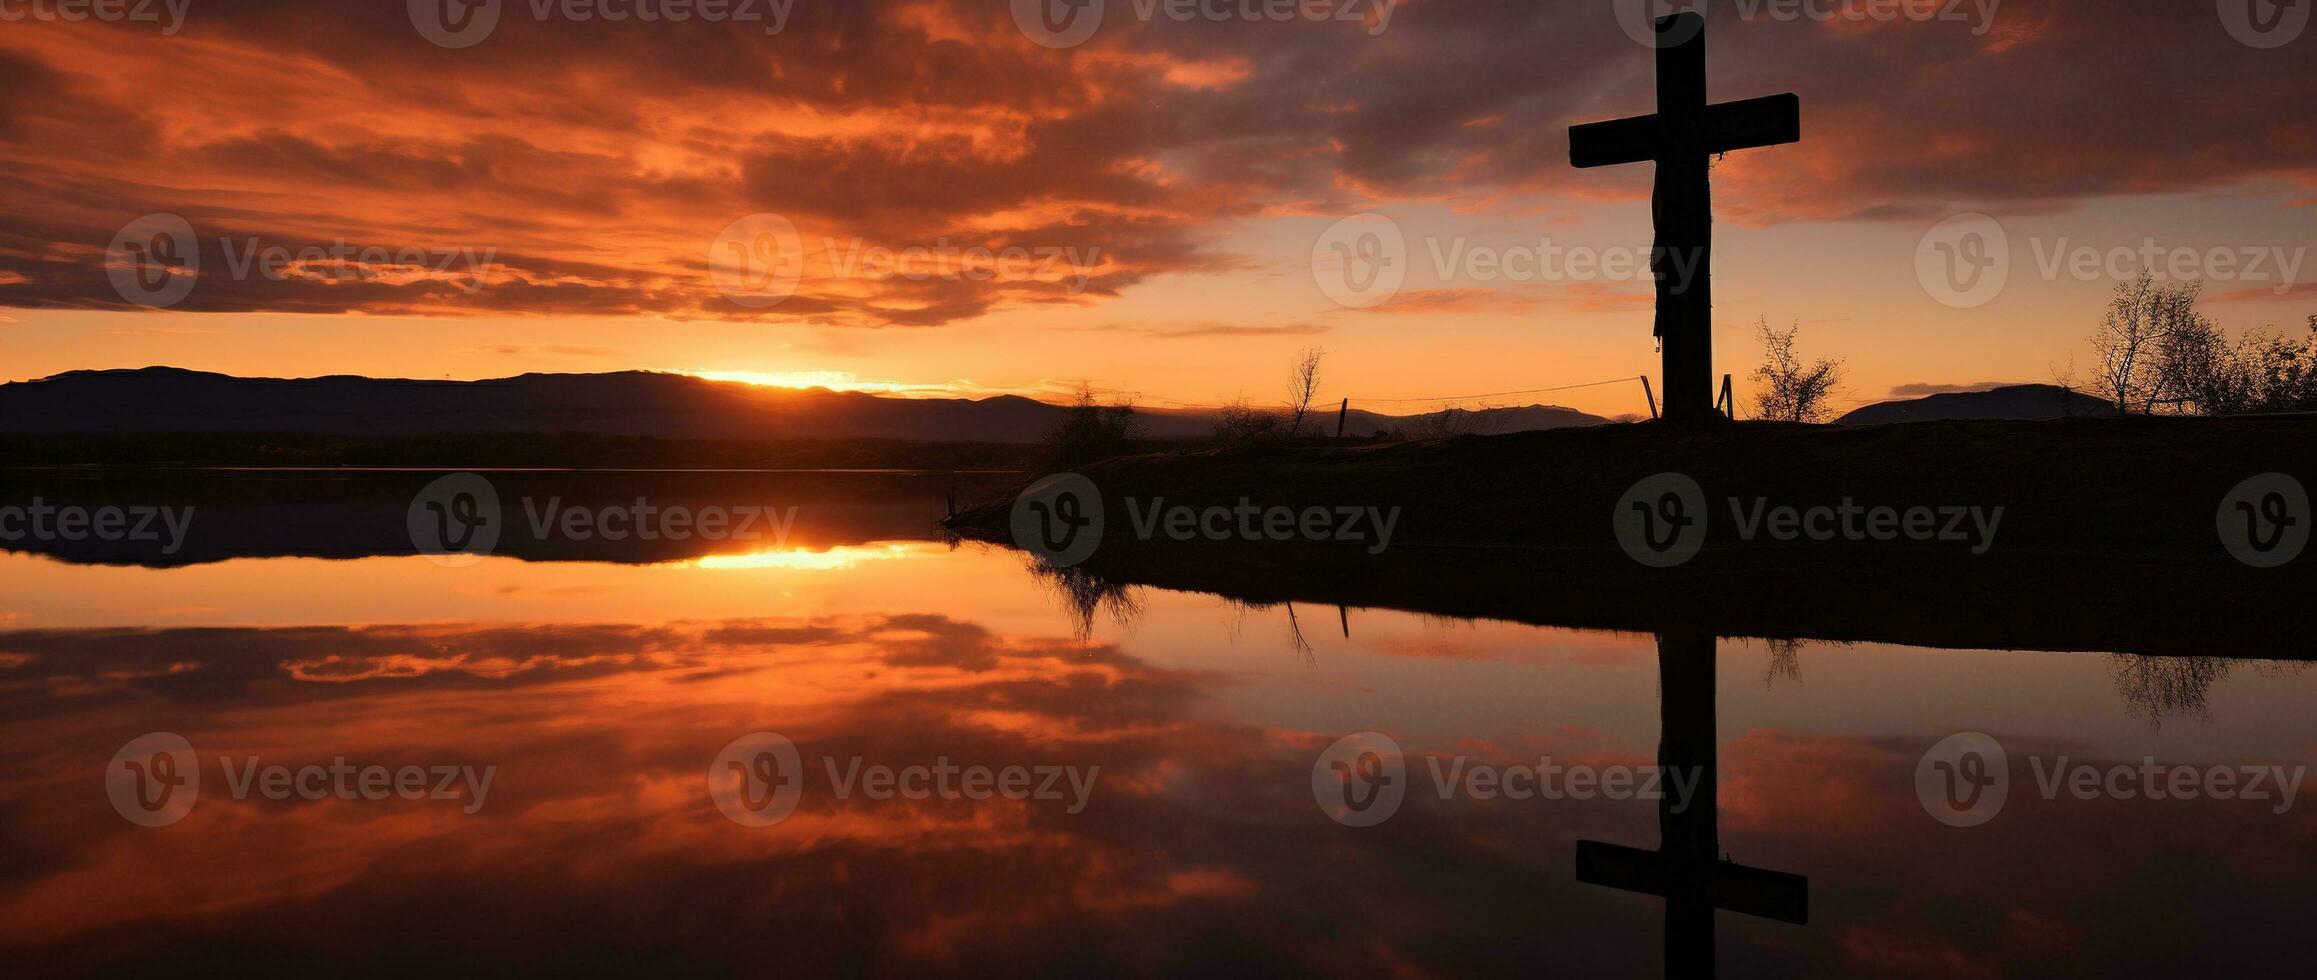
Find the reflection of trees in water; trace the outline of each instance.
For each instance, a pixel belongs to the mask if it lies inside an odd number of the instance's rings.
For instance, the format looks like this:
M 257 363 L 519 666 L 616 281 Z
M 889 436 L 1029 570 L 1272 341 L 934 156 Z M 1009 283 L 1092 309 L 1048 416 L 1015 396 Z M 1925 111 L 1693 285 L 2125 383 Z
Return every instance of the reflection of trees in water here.
M 1298 652 L 1300 660 L 1307 665 L 1316 665 L 1316 650 L 1304 635 L 1292 603 L 1286 603 L 1286 609 L 1292 644 Z
M 1761 637 L 1761 642 L 1765 645 L 1766 657 L 1763 679 L 1765 689 L 1774 688 L 1779 681 L 1801 683 L 1800 651 L 1807 645 L 1820 645 L 1836 647 L 1850 647 L 1851 642 L 1807 640 L 1793 638 Z M 1739 639 L 1741 643 L 1751 646 L 1753 639 Z
M 2151 729 L 2159 729 L 2166 717 L 2189 717 L 2204 723 L 2212 719 L 2208 703 L 2209 692 L 2241 664 L 2263 677 L 2282 677 L 2302 671 L 2308 664 L 2277 661 L 2240 661 L 2216 657 L 2167 657 L 2114 654 L 2110 655 L 2111 672 L 2131 715 L 2148 719 Z
M 1305 665 L 1316 666 L 1316 649 L 1306 636 L 1293 603 L 1260 603 L 1224 596 L 1223 601 L 1236 612 L 1234 621 L 1227 626 L 1233 643 L 1237 643 L 1243 636 L 1246 617 L 1250 612 L 1266 612 L 1281 605 L 1285 607 L 1290 646 Z M 1343 612 L 1344 632 L 1348 638 L 1348 612 Z
M 1063 601 L 1065 611 L 1072 619 L 1074 632 L 1080 640 L 1091 637 L 1096 615 L 1105 612 L 1122 629 L 1130 628 L 1143 612 L 1141 598 L 1131 587 L 1110 582 L 1082 568 L 1058 568 L 1034 558 L 1025 563 L 1032 577 L 1048 587 Z
M 1774 687 L 1779 680 L 1786 680 L 1799 684 L 1800 678 L 1799 652 L 1805 642 L 1798 639 L 1766 638 L 1768 656 L 1763 682 L 1766 689 Z

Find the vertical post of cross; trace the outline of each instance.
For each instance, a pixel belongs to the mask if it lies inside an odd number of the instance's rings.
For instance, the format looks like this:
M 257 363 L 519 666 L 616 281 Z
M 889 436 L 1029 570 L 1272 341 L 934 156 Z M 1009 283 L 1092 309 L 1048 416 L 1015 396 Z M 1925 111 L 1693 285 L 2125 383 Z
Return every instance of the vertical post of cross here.
M 1659 147 L 1653 198 L 1657 236 L 1652 261 L 1657 293 L 1657 331 L 1662 347 L 1664 416 L 1671 420 L 1690 420 L 1711 415 L 1711 298 L 1710 287 L 1711 215 L 1709 159 L 1693 134 L 1701 133 L 1706 102 L 1706 33 L 1673 16 L 1657 21 L 1657 107 L 1665 138 Z

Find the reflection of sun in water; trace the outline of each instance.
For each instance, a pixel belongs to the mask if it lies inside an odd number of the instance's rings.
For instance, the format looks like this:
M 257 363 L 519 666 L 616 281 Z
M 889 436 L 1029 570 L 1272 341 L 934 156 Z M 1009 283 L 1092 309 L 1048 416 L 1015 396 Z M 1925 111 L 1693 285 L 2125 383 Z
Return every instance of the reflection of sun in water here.
M 825 551 L 785 550 L 776 549 L 750 553 L 706 556 L 677 563 L 683 567 L 724 570 L 751 569 L 840 570 L 856 567 L 862 562 L 897 559 L 941 551 L 943 546 L 935 542 L 888 542 L 859 546 L 836 546 Z

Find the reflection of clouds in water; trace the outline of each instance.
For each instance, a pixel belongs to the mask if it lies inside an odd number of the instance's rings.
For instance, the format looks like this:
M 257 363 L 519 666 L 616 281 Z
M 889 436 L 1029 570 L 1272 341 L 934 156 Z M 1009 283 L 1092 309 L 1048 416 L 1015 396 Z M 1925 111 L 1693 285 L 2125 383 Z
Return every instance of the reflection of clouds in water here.
M 1456 973 L 1502 958 L 1543 963 L 1550 947 L 1519 902 L 1449 918 L 1356 899 L 1370 886 L 1424 896 L 1427 907 L 1474 888 L 1506 897 L 1557 888 L 1541 861 L 1504 865 L 1496 849 L 1535 813 L 1409 814 L 1391 837 L 1431 856 L 1410 867 L 1325 823 L 1308 794 L 1310 755 L 1331 736 L 1194 720 L 1193 707 L 1223 678 L 1155 667 L 1108 646 L 1064 638 L 1006 636 L 946 616 L 918 615 L 523 628 L 442 625 L 282 630 L 81 630 L 0 635 L 48 695 L 33 740 L 22 714 L 0 724 L 0 783 L 60 788 L 0 809 L 0 863 L 15 870 L 0 908 L 0 945 L 72 944 L 107 965 L 205 965 L 236 947 L 329 948 L 353 962 L 420 940 L 479 964 L 602 961 L 640 932 L 682 953 L 669 962 L 724 973 L 776 947 L 784 970 L 854 973 L 865 966 L 1044 973 L 1098 963 L 1132 972 L 1220 969 L 1257 959 L 1291 971 L 1351 972 L 1377 954 Z M 243 803 L 212 793 L 167 836 L 130 827 L 108 813 L 101 794 L 72 793 L 127 732 L 163 723 L 187 735 L 205 756 L 256 754 L 270 764 L 459 762 L 500 767 L 490 805 L 471 818 L 402 802 Z M 834 799 L 824 761 L 857 758 L 874 765 L 1100 765 L 1091 807 L 1074 816 L 1047 802 Z M 699 781 L 703 765 L 736 733 L 769 729 L 792 736 L 806 757 L 804 806 L 775 830 L 737 828 L 715 811 Z M 1523 938 L 1491 954 L 1399 948 L 1405 937 L 1452 935 L 1467 927 Z M 1385 938 L 1349 948 L 1330 939 L 1343 927 Z
M 629 964 L 647 940 L 655 973 L 749 973 L 774 959 L 785 973 L 992 972 L 1370 972 L 1379 962 L 1414 973 L 1649 973 L 1659 946 L 1657 907 L 1574 883 L 1568 865 L 1577 837 L 1652 846 L 1656 815 L 1647 801 L 1440 799 L 1429 784 L 1433 762 L 1646 764 L 1653 747 L 1538 718 L 1531 737 L 1473 732 L 1403 739 L 1414 793 L 1388 824 L 1358 832 L 1327 821 L 1309 795 L 1311 761 L 1336 736 L 1216 713 L 1217 694 L 1245 677 L 1168 667 L 1072 636 L 1011 635 L 946 615 L 845 615 L 586 625 L 28 631 L 0 634 L 0 654 L 21 659 L 0 690 L 0 942 L 38 963 L 210 968 L 248 948 L 328 951 L 333 963 L 366 963 L 419 947 L 482 971 Z M 1753 730 L 1723 743 L 1723 845 L 1733 859 L 1811 876 L 1816 924 L 1765 932 L 1724 918 L 1723 948 L 1768 972 L 1904 973 L 1943 963 L 1950 973 L 2122 972 L 2177 961 L 2179 936 L 2295 935 L 2269 923 L 2307 916 L 2310 817 L 2213 803 L 2138 807 L 2021 800 L 1988 826 L 1946 835 L 1921 812 L 1911 774 L 1925 740 Z M 470 763 L 501 768 L 488 808 L 471 817 L 417 804 L 259 804 L 210 797 L 167 833 L 127 826 L 91 788 L 100 763 L 128 737 L 166 726 L 208 753 L 258 754 L 270 762 Z M 1090 807 L 1072 816 L 1059 803 L 834 800 L 824 759 L 886 764 L 1100 765 Z M 707 800 L 700 771 L 734 735 L 766 729 L 792 737 L 805 757 L 803 806 L 777 828 L 737 828 Z M 2181 866 L 2204 867 L 2229 887 L 2180 891 Z M 2084 747 L 2005 737 L 2025 752 L 2088 754 Z M 2275 947 L 2248 941 L 2233 953 L 2249 960 Z

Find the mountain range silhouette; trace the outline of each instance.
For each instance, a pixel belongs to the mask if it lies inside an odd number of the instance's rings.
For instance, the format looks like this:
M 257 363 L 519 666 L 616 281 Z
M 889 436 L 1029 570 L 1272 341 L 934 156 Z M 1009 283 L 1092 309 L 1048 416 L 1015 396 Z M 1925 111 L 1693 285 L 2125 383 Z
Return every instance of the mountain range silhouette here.
M 1053 429 L 1066 408 L 1013 394 L 981 398 L 903 398 L 817 388 L 793 389 L 714 381 L 681 374 L 635 371 L 597 374 L 534 374 L 480 381 L 441 381 L 335 376 L 306 379 L 245 378 L 165 367 L 74 372 L 0 386 L 0 433 L 15 435 L 146 435 L 188 433 L 286 433 L 360 437 L 400 437 L 486 433 L 563 433 L 680 439 L 877 439 L 1012 443 L 1036 442 Z M 1459 431 L 1498 433 L 1603 424 L 1610 420 L 1565 408 L 1540 405 L 1469 412 Z M 1211 411 L 1197 409 L 1140 409 L 1144 437 L 1163 440 L 1199 439 L 1211 435 Z M 1408 425 L 1421 417 L 1351 411 L 1346 420 L 1346 433 L 1363 436 Z M 1321 428 L 1333 434 L 1335 414 L 1327 411 Z

